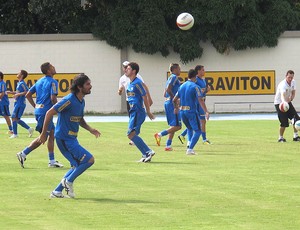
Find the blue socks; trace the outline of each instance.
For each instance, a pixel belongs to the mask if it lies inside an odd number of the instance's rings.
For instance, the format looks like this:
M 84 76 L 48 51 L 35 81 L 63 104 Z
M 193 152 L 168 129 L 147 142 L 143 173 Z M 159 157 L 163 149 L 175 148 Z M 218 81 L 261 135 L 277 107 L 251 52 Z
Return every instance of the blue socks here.
M 50 152 L 48 153 L 49 159 L 49 160 L 53 162 L 55 159 L 53 151 L 51 154 Z
M 18 122 L 16 121 L 14 121 L 12 122 L 13 132 L 16 136 L 17 134 L 17 126 Z
M 145 143 L 139 136 L 136 135 L 131 139 L 140 151 L 141 152 L 143 156 L 147 156 L 148 154 L 147 152 L 151 151 L 150 150 L 150 149 Z
M 164 136 L 168 135 L 168 134 L 167 130 L 163 130 L 161 133 L 161 136 Z
M 188 148 L 193 149 L 196 144 L 197 143 L 199 139 L 201 134 L 201 130 L 196 130 L 198 131 L 194 131 L 194 133 L 190 141 L 190 147 Z
M 187 136 L 186 135 L 188 131 L 188 129 L 186 129 L 179 135 L 183 136 Z
M 187 140 L 190 141 L 191 141 L 191 139 L 193 135 L 194 131 L 191 129 L 187 129 L 187 133 L 188 137 Z
M 170 140 L 168 139 L 166 143 L 166 146 L 171 146 L 172 144 L 172 140 Z
M 206 139 L 206 132 L 202 132 L 202 138 L 204 142 Z
M 93 163 L 85 162 L 87 163 L 82 163 L 78 166 L 71 172 L 70 173 L 67 177 L 66 175 L 65 178 L 66 178 L 68 182 L 74 182 L 74 180 L 90 167 L 94 164 Z
M 28 130 L 30 128 L 24 121 L 20 120 L 18 122 L 19 126 L 20 125 L 24 128 Z

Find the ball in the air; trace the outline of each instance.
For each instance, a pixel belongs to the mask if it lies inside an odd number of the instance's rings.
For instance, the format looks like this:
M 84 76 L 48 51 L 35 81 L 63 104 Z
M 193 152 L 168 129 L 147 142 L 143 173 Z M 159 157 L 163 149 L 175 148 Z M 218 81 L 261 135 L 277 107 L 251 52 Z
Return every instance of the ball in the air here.
M 192 28 L 194 24 L 194 19 L 192 15 L 188 13 L 181 13 L 177 18 L 176 23 L 178 27 L 182 30 L 188 30 Z

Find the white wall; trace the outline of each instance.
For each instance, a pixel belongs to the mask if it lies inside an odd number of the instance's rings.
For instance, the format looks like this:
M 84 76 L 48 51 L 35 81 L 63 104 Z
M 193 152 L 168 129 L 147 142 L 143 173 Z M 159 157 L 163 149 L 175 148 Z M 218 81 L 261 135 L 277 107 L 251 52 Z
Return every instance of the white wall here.
M 163 111 L 163 106 L 164 100 L 162 95 L 166 79 L 166 73 L 171 62 L 175 62 L 180 63 L 178 54 L 171 53 L 166 59 L 159 54 L 151 55 L 136 53 L 129 47 L 126 54 L 106 44 L 106 42 L 94 39 L 90 34 L 66 34 L 64 35 L 0 35 L 0 48 L 1 52 L 0 69 L 4 74 L 12 74 L 17 73 L 20 69 L 24 69 L 31 73 L 39 73 L 41 64 L 47 61 L 51 62 L 56 68 L 57 72 L 61 73 L 84 72 L 91 78 L 93 87 L 92 94 L 86 97 L 86 110 L 91 111 L 106 113 L 121 111 L 121 103 L 124 103 L 124 99 L 117 95 L 118 81 L 121 74 L 120 66 L 124 58 L 121 57 L 127 56 L 129 61 L 136 61 L 140 66 L 140 73 L 149 87 L 155 104 L 151 107 L 153 111 Z M 216 52 L 210 43 L 201 44 L 204 49 L 203 55 L 200 60 L 196 60 L 186 65 L 181 65 L 182 70 L 186 71 L 198 64 L 204 65 L 207 71 L 233 71 L 276 70 L 276 84 L 282 79 L 289 68 L 295 70 L 295 80 L 300 76 L 300 67 L 297 62 L 300 58 L 300 32 L 286 32 L 281 36 L 277 47 L 273 48 L 250 49 L 243 51 L 236 51 L 232 50 L 228 55 L 222 55 Z M 207 96 L 207 103 L 209 110 L 212 111 L 214 102 L 226 101 L 273 101 L 273 95 L 239 96 Z M 249 111 L 249 105 L 218 105 L 218 111 Z M 274 111 L 274 107 L 271 102 L 270 104 L 252 104 L 253 111 Z M 294 103 L 295 107 L 300 109 L 300 96 L 296 95 Z M 33 112 L 32 108 L 28 105 L 25 112 Z

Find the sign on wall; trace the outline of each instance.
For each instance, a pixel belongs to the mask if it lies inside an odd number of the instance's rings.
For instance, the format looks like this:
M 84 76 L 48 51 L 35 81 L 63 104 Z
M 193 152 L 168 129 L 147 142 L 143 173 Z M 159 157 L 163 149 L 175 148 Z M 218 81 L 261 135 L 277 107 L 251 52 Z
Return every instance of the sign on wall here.
M 79 73 L 56 73 L 54 77 L 58 82 L 58 97 L 62 97 L 68 95 L 66 94 L 70 93 L 70 89 L 73 79 Z M 4 74 L 4 80 L 6 83 L 8 92 L 9 91 L 14 91 L 16 90 L 17 82 L 18 84 L 17 74 Z M 38 80 L 44 76 L 43 74 L 28 74 L 28 75 L 25 80 L 24 80 L 29 88 L 34 85 L 37 81 Z M 12 97 L 11 95 L 8 96 Z
M 270 95 L 274 95 L 276 87 L 275 82 L 275 71 L 208 71 L 205 73 L 205 77 L 207 84 L 211 86 L 211 91 L 207 94 L 212 95 Z M 180 75 L 180 80 L 183 82 L 188 79 L 188 71 L 182 71 Z

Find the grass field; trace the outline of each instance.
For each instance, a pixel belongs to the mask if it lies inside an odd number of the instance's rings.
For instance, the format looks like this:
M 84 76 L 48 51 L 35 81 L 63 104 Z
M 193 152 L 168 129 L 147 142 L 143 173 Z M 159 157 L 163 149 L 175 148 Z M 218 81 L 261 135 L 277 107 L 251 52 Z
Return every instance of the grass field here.
M 102 133 L 101 139 L 96 139 L 84 130 L 80 132 L 79 141 L 95 156 L 96 162 L 91 168 L 75 181 L 74 186 L 76 195 L 76 199 L 49 199 L 50 193 L 68 169 L 68 163 L 56 149 L 56 158 L 67 166 L 62 169 L 47 168 L 48 157 L 45 145 L 30 154 L 25 163 L 25 169 L 21 168 L 16 158 L 16 153 L 29 143 L 26 131 L 20 128 L 20 139 L 9 140 L 5 125 L 0 125 L 1 161 L 0 173 L 1 182 L 0 229 L 7 229 L 207 229 L 231 229 L 242 230 L 256 229 L 271 230 L 300 229 L 300 150 L 300 143 L 291 142 L 292 128 L 287 129 L 286 134 L 287 143 L 277 143 L 278 133 L 278 121 L 209 121 L 208 126 L 208 137 L 214 144 L 209 146 L 198 143 L 195 149 L 198 156 L 185 156 L 185 146 L 175 139 L 173 144 L 174 152 L 164 152 L 164 146 L 159 147 L 154 144 L 153 134 L 167 126 L 164 122 L 146 122 L 143 126 L 141 136 L 157 153 L 150 164 L 135 163 L 141 158 L 137 148 L 129 146 L 126 134 L 127 123 L 93 123 Z

